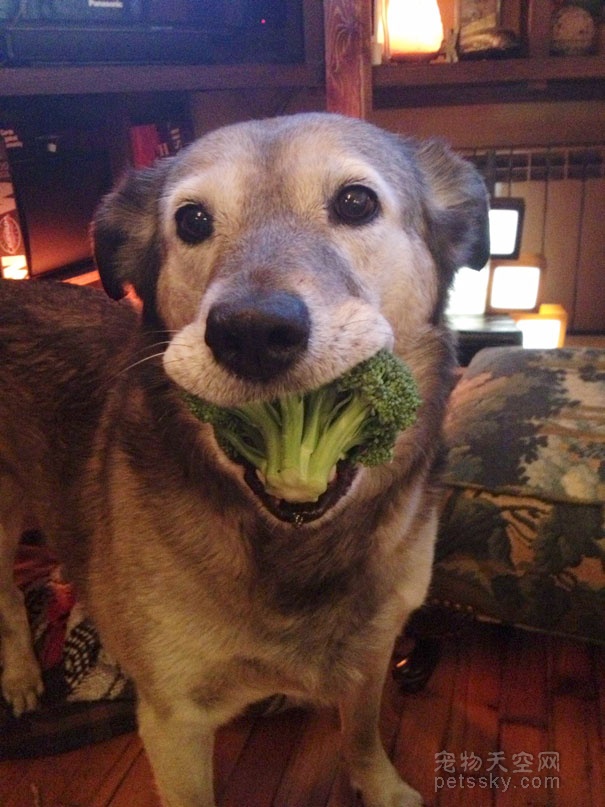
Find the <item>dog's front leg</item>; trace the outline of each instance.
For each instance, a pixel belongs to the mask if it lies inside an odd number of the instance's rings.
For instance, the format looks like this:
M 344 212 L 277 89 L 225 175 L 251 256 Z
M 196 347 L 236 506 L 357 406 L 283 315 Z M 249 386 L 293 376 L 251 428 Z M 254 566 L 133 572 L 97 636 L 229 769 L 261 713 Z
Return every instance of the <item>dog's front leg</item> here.
M 380 707 L 385 676 L 391 656 L 392 648 L 390 642 L 385 652 L 387 659 L 385 663 L 376 665 L 363 680 L 340 704 L 341 723 L 343 736 L 343 754 L 349 773 L 352 785 L 362 796 L 364 807 L 420 807 L 423 803 L 421 796 L 412 788 L 403 781 L 388 758 L 381 741 L 379 730 Z
M 163 807 L 215 807 L 213 783 L 213 758 L 214 736 L 218 723 L 207 718 L 201 708 L 192 703 L 182 703 L 167 705 L 164 709 L 151 704 L 139 696 L 138 715 L 139 732 L 151 765 Z
M 34 709 L 43 690 L 43 685 L 39 666 L 35 656 L 23 596 L 14 582 L 14 561 L 23 523 L 20 504 L 22 493 L 8 476 L 0 479 L 0 648 L 1 688 L 3 696 L 17 716 Z

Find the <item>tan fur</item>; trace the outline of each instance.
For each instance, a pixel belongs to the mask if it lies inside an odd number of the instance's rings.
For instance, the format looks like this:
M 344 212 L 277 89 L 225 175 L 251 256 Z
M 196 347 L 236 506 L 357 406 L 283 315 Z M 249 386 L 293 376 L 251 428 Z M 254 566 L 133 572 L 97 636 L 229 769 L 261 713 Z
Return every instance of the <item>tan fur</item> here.
M 145 304 L 141 323 L 126 304 L 111 302 L 95 292 L 40 283 L 0 283 L 0 491 L 2 504 L 0 625 L 3 693 L 17 714 L 35 707 L 41 685 L 10 571 L 23 514 L 33 514 L 44 532 L 58 547 L 108 649 L 135 682 L 139 699 L 139 727 L 165 807 L 212 807 L 212 746 L 214 730 L 249 704 L 276 693 L 341 708 L 344 758 L 367 807 L 412 807 L 421 797 L 400 780 L 380 744 L 377 727 L 381 691 L 395 636 L 427 593 L 436 525 L 434 472 L 452 364 L 451 338 L 441 319 L 452 271 L 462 264 L 481 266 L 486 257 L 486 206 L 484 188 L 473 170 L 439 143 L 421 145 L 392 136 L 359 121 L 318 114 L 236 125 L 207 136 L 174 159 L 130 177 L 105 201 L 95 221 L 95 248 L 107 292 L 118 298 L 130 283 Z M 399 437 L 394 462 L 378 468 L 359 469 L 350 487 L 323 513 L 291 523 L 273 515 L 245 482 L 243 468 L 222 455 L 209 426 L 199 423 L 185 407 L 174 383 L 222 405 L 320 386 L 383 347 L 396 351 L 411 367 L 424 401 L 416 424 Z M 213 304 L 270 289 L 295 294 L 311 317 L 308 343 L 292 365 L 261 380 L 235 373 L 220 361 L 205 340 L 207 316 Z M 353 184 L 372 188 L 380 202 L 377 217 L 356 227 L 335 219 L 333 201 L 340 188 Z M 184 244 L 175 232 L 175 211 L 187 203 L 203 204 L 213 215 L 213 234 L 204 243 Z

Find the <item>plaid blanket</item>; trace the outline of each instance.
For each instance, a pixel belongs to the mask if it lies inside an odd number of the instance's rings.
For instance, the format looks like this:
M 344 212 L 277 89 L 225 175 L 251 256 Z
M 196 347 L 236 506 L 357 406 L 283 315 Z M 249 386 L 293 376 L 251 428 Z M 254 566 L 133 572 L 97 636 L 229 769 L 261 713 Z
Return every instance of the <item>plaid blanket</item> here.
M 135 705 L 133 687 L 102 646 L 94 626 L 76 599 L 72 586 L 62 579 L 60 568 L 55 558 L 41 542 L 37 534 L 28 534 L 20 547 L 15 568 L 15 579 L 24 593 L 36 654 L 43 674 L 45 692 L 39 709 L 18 719 L 14 718 L 6 704 L 0 701 L 0 758 L 23 757 L 61 753 L 88 744 L 102 741 L 135 728 Z

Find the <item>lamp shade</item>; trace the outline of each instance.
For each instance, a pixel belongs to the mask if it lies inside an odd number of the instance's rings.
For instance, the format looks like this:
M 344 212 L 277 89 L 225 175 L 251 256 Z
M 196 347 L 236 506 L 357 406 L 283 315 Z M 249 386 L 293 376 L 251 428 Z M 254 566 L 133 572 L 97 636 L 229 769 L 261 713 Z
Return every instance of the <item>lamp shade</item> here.
M 559 304 L 542 304 L 537 313 L 520 313 L 513 315 L 518 328 L 523 332 L 523 348 L 555 348 L 564 346 L 567 326 L 567 311 Z
M 433 58 L 439 52 L 443 39 L 443 26 L 437 0 L 386 0 L 386 34 L 385 38 L 388 44 L 388 55 L 390 59 L 397 61 L 415 61 Z
M 29 273 L 25 255 L 23 254 L 0 257 L 0 276 L 6 279 L 18 280 L 27 278 Z
M 507 259 L 518 259 L 521 243 L 525 205 L 524 198 L 497 197 L 491 199 L 489 214 L 490 248 L 490 254 L 492 258 Z
M 535 311 L 539 301 L 540 285 L 545 264 L 543 256 L 538 254 L 526 253 L 520 255 L 519 260 L 492 261 L 490 283 L 488 293 L 488 309 L 496 312 Z

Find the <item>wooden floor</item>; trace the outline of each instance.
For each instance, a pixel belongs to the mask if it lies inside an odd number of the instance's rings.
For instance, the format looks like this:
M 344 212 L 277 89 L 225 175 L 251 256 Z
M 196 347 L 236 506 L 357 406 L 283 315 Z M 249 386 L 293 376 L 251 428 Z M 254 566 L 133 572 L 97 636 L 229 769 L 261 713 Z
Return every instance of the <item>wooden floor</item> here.
M 383 737 L 393 761 L 406 780 L 419 790 L 430 807 L 527 805 L 557 807 L 603 807 L 605 803 L 605 649 L 484 625 L 472 627 L 466 635 L 445 645 L 443 657 L 427 687 L 418 694 L 404 696 L 390 679 L 385 688 L 382 725 Z M 216 754 L 216 790 L 219 807 L 353 807 L 358 804 L 339 771 L 339 744 L 337 720 L 333 713 L 293 710 L 270 717 L 241 719 L 219 732 Z M 149 767 L 136 735 L 128 735 L 103 744 L 54 758 L 0 763 L 0 807 L 157 807 Z

